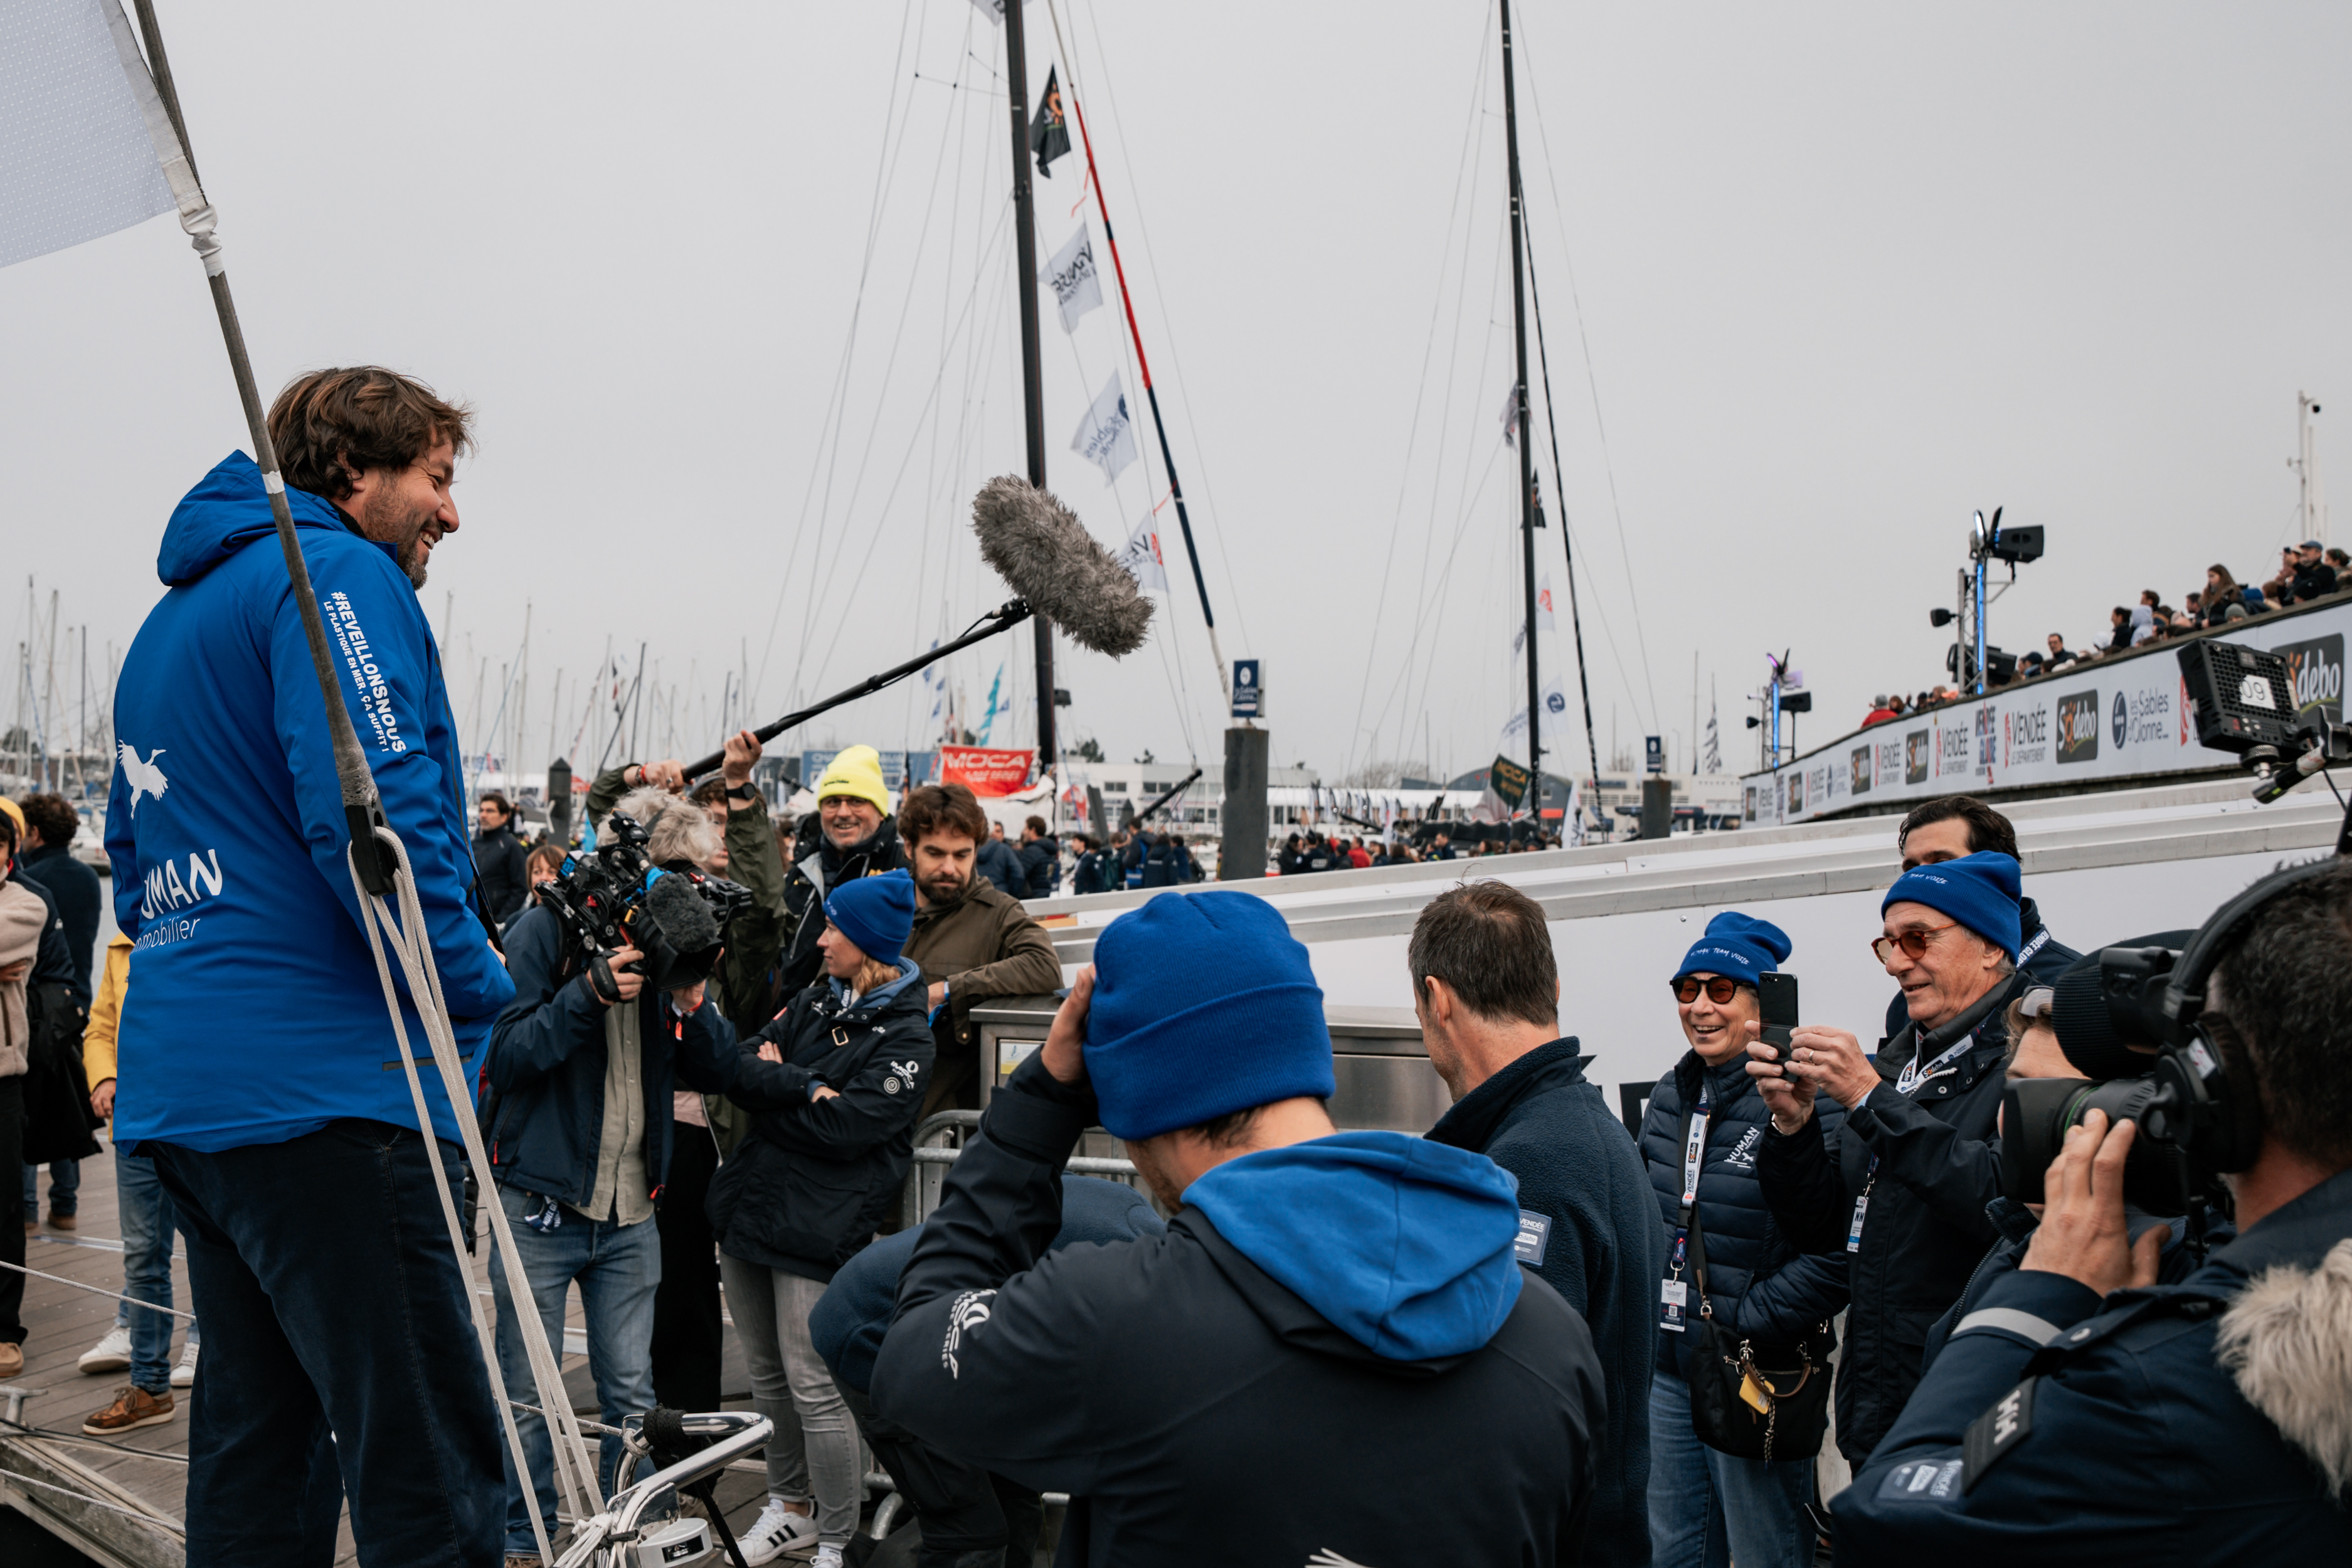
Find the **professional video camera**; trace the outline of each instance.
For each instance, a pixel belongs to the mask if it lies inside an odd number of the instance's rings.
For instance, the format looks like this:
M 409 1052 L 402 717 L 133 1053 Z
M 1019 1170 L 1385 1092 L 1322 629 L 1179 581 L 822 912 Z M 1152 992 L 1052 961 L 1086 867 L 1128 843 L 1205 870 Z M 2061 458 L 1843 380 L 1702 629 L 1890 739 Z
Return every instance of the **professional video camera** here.
M 665 870 L 653 865 L 646 850 L 649 835 L 628 815 L 615 811 L 595 849 L 568 856 L 557 879 L 539 889 L 541 901 L 558 915 L 570 943 L 587 962 L 593 986 L 609 1000 L 617 994 L 608 961 L 612 953 L 627 945 L 646 954 L 640 972 L 658 990 L 682 990 L 706 979 L 719 960 L 728 922 L 752 903 L 753 895 L 743 886 L 694 868 Z

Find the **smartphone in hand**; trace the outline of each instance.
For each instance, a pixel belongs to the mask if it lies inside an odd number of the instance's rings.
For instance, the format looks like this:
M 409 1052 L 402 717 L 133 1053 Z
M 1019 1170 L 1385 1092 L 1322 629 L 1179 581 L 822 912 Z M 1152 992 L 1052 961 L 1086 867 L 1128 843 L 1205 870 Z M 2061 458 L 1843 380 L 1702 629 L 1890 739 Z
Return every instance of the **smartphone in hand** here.
M 1773 971 L 1760 973 L 1758 980 L 1761 1043 L 1775 1049 L 1772 1060 L 1781 1060 L 1800 1019 L 1798 978 L 1792 973 Z

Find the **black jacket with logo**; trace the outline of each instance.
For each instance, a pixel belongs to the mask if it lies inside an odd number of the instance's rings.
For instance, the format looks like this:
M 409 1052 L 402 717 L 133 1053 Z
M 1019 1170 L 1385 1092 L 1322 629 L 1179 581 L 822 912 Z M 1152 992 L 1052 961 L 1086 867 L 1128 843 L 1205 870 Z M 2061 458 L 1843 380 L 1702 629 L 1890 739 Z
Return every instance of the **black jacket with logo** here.
M 1694 1213 L 1706 1252 L 1707 1295 L 1716 1321 L 1763 1343 L 1789 1346 L 1847 1306 L 1847 1255 L 1801 1253 L 1772 1219 L 1758 1174 L 1758 1159 L 1771 1117 L 1741 1055 L 1711 1072 L 1692 1050 L 1656 1086 L 1644 1118 L 1640 1145 L 1664 1225 L 1664 1247 L 1670 1262 L 1679 1232 L 1685 1111 L 1696 1108 L 1703 1074 L 1708 1079 L 1710 1109 Z M 1658 1331 L 1657 1370 L 1687 1379 L 1691 1332 Z M 1843 1125 L 1845 1112 L 1824 1093 L 1816 1098 L 1815 1117 L 1832 1136 Z M 1699 1317 L 1696 1268 L 1686 1262 L 1682 1277 L 1693 1289 L 1686 1316 Z
M 1844 1255 L 1857 1198 L 1868 1197 L 1858 1250 L 1850 1259 L 1851 1302 L 1836 1391 L 1837 1439 L 1841 1450 L 1857 1468 L 1886 1434 L 1919 1380 L 1928 1331 L 1962 1293 L 1973 1270 L 2000 1235 L 1985 1211 L 2000 1188 L 1998 1127 L 2008 1048 L 2004 1008 L 2029 979 L 2014 974 L 1922 1044 L 1910 1026 L 1878 1054 L 1881 1081 L 1829 1136 L 1815 1115 L 1793 1136 L 1768 1128 L 1758 1162 L 1758 1175 L 1775 1223 L 1805 1253 Z M 1969 1032 L 1970 1047 L 1906 1098 L 1895 1085 L 1916 1051 L 1930 1060 L 1960 1037 L 1955 1025 Z
M 928 1020 L 928 984 L 917 964 L 901 958 L 902 978 L 845 1005 L 825 976 L 800 993 L 779 1017 L 740 1045 L 747 1054 L 772 1040 L 783 1055 L 782 1093 L 753 1095 L 738 1089 L 729 1096 L 753 1114 L 751 1132 L 720 1168 L 709 1189 L 706 1211 L 723 1254 L 822 1282 L 872 1239 L 883 1219 L 896 1209 L 911 1154 L 913 1129 L 934 1064 L 935 1043 Z M 708 1008 L 709 1023 L 732 1036 L 725 1020 Z M 821 1100 L 809 1097 L 819 1083 L 836 1093 Z

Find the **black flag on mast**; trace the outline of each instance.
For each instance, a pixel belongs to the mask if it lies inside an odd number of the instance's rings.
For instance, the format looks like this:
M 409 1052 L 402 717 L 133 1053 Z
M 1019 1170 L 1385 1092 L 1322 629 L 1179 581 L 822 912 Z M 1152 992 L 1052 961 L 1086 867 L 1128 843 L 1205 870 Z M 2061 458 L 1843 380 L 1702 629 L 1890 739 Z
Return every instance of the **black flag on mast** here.
M 1050 177 L 1050 162 L 1072 151 L 1056 75 L 1056 68 L 1049 67 L 1049 74 L 1037 109 L 1030 125 L 1030 146 L 1036 158 L 1037 170 L 1041 176 Z

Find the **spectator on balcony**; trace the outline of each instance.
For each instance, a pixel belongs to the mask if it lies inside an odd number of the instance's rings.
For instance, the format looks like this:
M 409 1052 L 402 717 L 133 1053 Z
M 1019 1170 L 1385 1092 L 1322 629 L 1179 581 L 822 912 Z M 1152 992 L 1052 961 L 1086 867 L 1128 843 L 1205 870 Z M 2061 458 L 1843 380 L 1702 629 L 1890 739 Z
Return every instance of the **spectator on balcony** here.
M 2334 594 L 2337 588 L 2337 570 L 2325 559 L 2322 543 L 2315 540 L 2307 540 L 2300 546 L 2293 577 L 2293 594 L 2296 602 L 2305 602 Z
M 1870 710 L 1862 722 L 1863 729 L 1891 721 L 1900 715 L 1886 695 L 1874 695 Z
M 2203 604 L 2202 624 L 2209 627 L 2217 627 L 2231 622 L 2247 618 L 2249 612 L 2245 602 L 2246 591 L 2240 586 L 2225 565 L 2217 563 L 2208 568 Z

